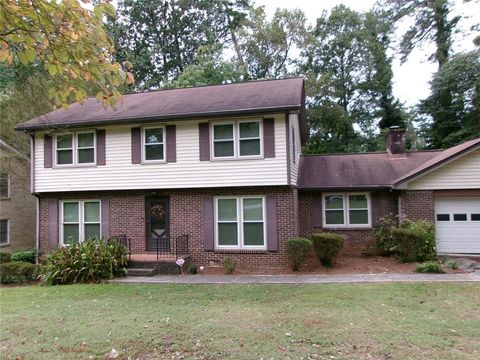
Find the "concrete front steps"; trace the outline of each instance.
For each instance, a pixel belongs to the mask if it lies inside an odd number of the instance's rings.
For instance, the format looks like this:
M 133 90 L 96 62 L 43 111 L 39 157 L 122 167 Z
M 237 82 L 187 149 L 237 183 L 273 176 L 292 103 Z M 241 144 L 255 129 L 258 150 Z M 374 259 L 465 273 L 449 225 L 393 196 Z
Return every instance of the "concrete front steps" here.
M 164 275 L 177 275 L 181 274 L 181 269 L 175 262 L 177 258 L 171 257 L 166 258 L 161 256 L 157 261 L 156 254 L 132 254 L 129 263 L 128 271 L 127 276 L 151 276 L 159 274 Z

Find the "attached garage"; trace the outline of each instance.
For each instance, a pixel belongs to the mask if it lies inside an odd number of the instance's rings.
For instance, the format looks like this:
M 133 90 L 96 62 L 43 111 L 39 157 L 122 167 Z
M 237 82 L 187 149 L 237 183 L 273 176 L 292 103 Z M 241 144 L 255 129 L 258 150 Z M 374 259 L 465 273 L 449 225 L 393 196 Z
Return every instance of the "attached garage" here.
M 436 234 L 437 252 L 440 254 L 480 254 L 480 197 L 449 197 L 445 198 L 439 197 L 435 199 L 435 214 Z

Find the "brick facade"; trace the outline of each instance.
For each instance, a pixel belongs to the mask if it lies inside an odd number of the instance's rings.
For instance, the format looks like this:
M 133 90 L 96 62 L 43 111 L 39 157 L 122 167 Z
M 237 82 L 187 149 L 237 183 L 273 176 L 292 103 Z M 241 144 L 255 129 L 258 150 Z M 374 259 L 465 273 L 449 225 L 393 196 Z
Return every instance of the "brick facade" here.
M 300 207 L 300 236 L 309 238 L 312 233 L 324 231 L 321 225 L 314 220 L 316 215 L 321 221 L 321 216 L 314 213 L 322 210 L 320 206 L 314 207 L 314 201 L 321 201 L 321 193 L 309 192 L 302 192 L 299 197 Z M 372 228 L 364 229 L 329 229 L 325 231 L 338 233 L 347 236 L 342 253 L 345 255 L 359 255 L 365 250 L 367 246 L 372 244 L 374 240 L 372 232 Z M 379 191 L 371 193 L 372 211 L 372 226 L 376 226 L 380 217 L 390 214 L 397 215 L 398 211 L 397 194 L 390 191 Z
M 413 221 L 422 219 L 426 219 L 434 222 L 434 191 L 406 191 L 399 194 L 400 201 L 401 217 L 405 217 Z
M 212 261 L 220 264 L 226 256 L 235 259 L 239 267 L 250 268 L 285 266 L 288 262 L 284 244 L 286 239 L 297 236 L 298 221 L 297 217 L 298 211 L 297 190 L 286 187 L 264 187 L 194 190 L 109 192 L 69 193 L 50 194 L 42 196 L 40 203 L 40 245 L 42 254 L 49 251 L 48 240 L 48 199 L 95 199 L 108 198 L 110 213 L 109 227 L 110 235 L 126 234 L 131 240 L 132 253 L 146 253 L 145 199 L 149 196 L 158 197 L 168 196 L 170 203 L 170 235 L 172 239 L 185 234 L 189 234 L 189 251 L 193 261 L 198 265 L 209 265 Z M 277 203 L 277 225 L 278 251 L 273 252 L 263 251 L 248 252 L 228 251 L 205 251 L 203 237 L 204 226 L 203 207 L 203 199 L 205 195 L 221 196 L 226 195 L 263 195 L 272 193 L 276 195 Z

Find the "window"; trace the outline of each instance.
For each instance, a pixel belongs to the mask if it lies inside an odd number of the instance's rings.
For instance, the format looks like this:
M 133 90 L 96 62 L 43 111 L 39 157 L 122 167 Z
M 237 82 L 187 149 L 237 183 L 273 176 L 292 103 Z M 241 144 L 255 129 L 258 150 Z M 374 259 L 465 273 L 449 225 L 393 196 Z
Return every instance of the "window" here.
M 0 175 L 0 199 L 5 199 L 10 197 L 10 179 L 8 173 L 1 172 Z
M 212 124 L 212 146 L 213 158 L 225 158 L 248 157 L 258 157 L 262 155 L 261 136 L 261 123 L 258 119 L 254 121 L 242 121 Z
M 478 214 L 471 214 L 471 221 L 480 221 L 480 214 L 476 213 Z
M 371 227 L 370 214 L 370 195 L 367 193 L 347 193 L 345 194 L 323 194 L 323 225 L 325 228 L 332 227 Z
M 86 200 L 84 201 L 61 201 L 61 243 L 64 245 L 69 245 L 75 243 L 82 242 L 90 238 L 95 238 L 99 239 L 101 236 L 101 228 L 100 213 L 101 205 L 99 200 Z
M 149 127 L 143 129 L 143 161 L 148 162 L 156 162 L 165 160 L 165 127 Z
M 456 221 L 467 221 L 467 214 L 453 214 L 453 220 Z
M 246 196 L 242 197 L 222 197 L 216 198 L 215 217 L 216 215 L 216 226 L 215 230 L 216 248 L 221 249 L 266 249 L 265 232 L 265 201 L 264 197 L 254 196 Z
M 56 166 L 73 165 L 90 165 L 95 164 L 95 132 L 90 131 L 88 132 L 82 132 L 63 134 L 57 134 L 55 138 L 56 156 Z
M 450 221 L 450 215 L 448 214 L 437 214 L 436 219 L 437 217 L 437 221 Z
M 3 219 L 1 220 L 0 221 L 0 245 L 5 245 L 9 244 L 9 220 Z

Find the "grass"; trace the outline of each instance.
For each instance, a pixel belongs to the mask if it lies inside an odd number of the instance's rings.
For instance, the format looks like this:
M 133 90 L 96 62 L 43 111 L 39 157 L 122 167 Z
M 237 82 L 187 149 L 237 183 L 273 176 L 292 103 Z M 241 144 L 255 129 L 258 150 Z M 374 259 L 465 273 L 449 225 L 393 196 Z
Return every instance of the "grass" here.
M 34 286 L 1 288 L 1 311 L 0 359 L 44 359 L 105 359 L 113 347 L 119 354 L 119 359 L 137 358 L 174 359 L 186 358 L 211 359 L 236 358 L 243 359 L 282 358 L 373 359 L 441 358 L 480 359 L 480 287 L 475 284 L 458 284 L 436 283 L 426 284 L 291 285 L 235 285 L 225 286 L 203 285 L 84 285 L 49 287 Z

